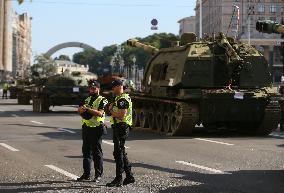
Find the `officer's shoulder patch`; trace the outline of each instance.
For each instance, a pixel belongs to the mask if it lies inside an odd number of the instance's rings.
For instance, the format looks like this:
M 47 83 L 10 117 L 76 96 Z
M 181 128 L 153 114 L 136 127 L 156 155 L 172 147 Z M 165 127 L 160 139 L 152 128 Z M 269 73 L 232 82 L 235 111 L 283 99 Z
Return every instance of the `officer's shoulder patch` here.
M 123 100 L 122 100 L 119 102 L 120 106 L 124 106 L 125 105 L 125 101 Z
M 103 99 L 103 103 L 105 106 L 108 102 L 107 99 Z

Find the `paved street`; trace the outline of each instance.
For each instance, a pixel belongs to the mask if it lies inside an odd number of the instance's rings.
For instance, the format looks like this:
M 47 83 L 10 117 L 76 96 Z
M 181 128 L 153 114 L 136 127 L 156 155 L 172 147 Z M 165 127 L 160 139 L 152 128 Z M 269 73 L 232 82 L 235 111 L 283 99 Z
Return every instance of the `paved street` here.
M 109 188 L 104 185 L 113 179 L 115 172 L 115 165 L 113 161 L 112 150 L 111 129 L 108 135 L 104 137 L 103 145 L 104 155 L 104 180 L 98 184 L 91 182 L 77 182 L 73 179 L 82 174 L 81 139 L 80 118 L 73 107 L 57 107 L 51 108 L 52 112 L 47 114 L 33 113 L 32 106 L 16 105 L 16 100 L 0 100 L 0 192 L 114 192 L 159 192 L 164 193 L 176 192 L 185 193 L 189 192 L 228 193 L 284 193 L 284 132 L 276 131 L 268 137 L 253 137 L 222 131 L 208 133 L 197 127 L 193 137 L 164 137 L 156 134 L 143 131 L 132 131 L 126 144 L 129 157 L 133 164 L 133 168 L 137 182 L 133 184 L 119 188 Z

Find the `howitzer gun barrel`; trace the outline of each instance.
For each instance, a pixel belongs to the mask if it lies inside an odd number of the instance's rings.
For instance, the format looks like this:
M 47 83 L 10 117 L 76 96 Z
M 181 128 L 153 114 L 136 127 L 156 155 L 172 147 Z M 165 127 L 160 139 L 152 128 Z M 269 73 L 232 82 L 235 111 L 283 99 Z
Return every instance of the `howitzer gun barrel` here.
M 270 33 L 268 34 L 275 33 L 279 33 L 284 34 L 284 25 L 282 25 L 276 22 L 268 20 L 264 20 L 266 21 L 257 21 L 256 26 L 256 30 L 263 33 Z
M 145 50 L 147 52 L 152 54 L 152 55 L 156 54 L 159 50 L 156 48 L 150 45 L 147 45 L 142 43 L 135 39 L 131 39 L 127 40 L 127 45 L 133 47 L 141 48 Z

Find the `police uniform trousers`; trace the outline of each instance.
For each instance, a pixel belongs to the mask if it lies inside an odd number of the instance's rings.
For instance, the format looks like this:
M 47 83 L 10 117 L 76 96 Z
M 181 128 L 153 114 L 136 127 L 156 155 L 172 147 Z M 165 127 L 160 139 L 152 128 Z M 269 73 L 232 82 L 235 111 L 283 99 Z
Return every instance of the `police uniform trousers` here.
M 8 98 L 7 95 L 8 90 L 7 89 L 3 89 L 2 98 L 6 98 L 7 99 Z
M 103 174 L 103 154 L 101 145 L 102 145 L 103 126 L 101 125 L 97 127 L 88 127 L 85 123 L 82 127 L 82 134 L 83 144 L 82 148 L 83 158 L 83 164 L 84 174 L 89 176 L 91 171 L 91 164 L 93 159 L 95 172 L 95 177 L 101 177 Z
M 130 126 L 125 123 L 118 123 L 112 125 L 113 132 L 113 136 L 114 150 L 113 154 L 116 164 L 116 176 L 117 178 L 121 178 L 124 171 L 125 171 L 127 177 L 132 177 L 133 175 L 131 171 L 131 164 L 128 159 L 127 154 L 125 151 L 125 143 L 126 139 L 128 136 L 129 132 L 129 128 Z

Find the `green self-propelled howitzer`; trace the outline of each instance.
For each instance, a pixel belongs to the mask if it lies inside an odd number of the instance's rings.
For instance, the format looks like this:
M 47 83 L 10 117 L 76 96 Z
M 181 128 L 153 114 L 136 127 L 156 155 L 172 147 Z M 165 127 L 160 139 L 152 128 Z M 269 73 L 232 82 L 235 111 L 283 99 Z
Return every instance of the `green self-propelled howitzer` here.
M 225 128 L 237 130 L 242 130 L 260 135 L 267 135 L 277 128 L 280 120 L 280 110 L 279 101 L 281 99 L 276 89 L 272 88 L 272 80 L 268 64 L 263 55 L 253 47 L 242 43 L 237 42 L 232 38 L 227 37 L 221 33 L 216 37 L 212 37 L 197 41 L 194 33 L 187 33 L 182 35 L 181 40 L 177 46 L 159 49 L 132 39 L 127 41 L 127 45 L 141 48 L 153 55 L 149 61 L 145 69 L 144 77 L 142 83 L 144 89 L 141 93 L 135 92 L 131 93 L 133 104 L 133 118 L 134 126 L 155 131 L 161 134 L 172 135 L 190 135 L 197 124 L 202 125 L 207 129 Z

